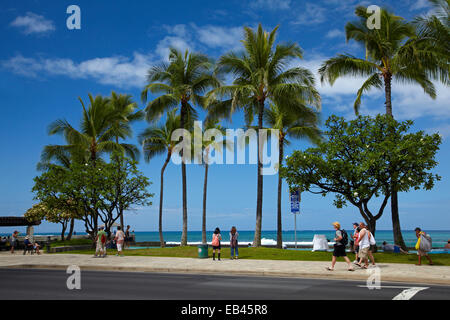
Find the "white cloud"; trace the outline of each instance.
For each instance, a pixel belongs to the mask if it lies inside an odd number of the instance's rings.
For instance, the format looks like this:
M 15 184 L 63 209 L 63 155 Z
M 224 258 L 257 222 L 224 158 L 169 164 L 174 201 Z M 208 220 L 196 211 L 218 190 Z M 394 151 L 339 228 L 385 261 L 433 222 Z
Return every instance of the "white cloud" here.
M 257 9 L 282 10 L 285 10 L 290 8 L 291 2 L 291 0 L 254 0 L 249 3 L 250 8 Z
M 345 33 L 341 30 L 337 29 L 333 29 L 333 30 L 328 31 L 326 35 L 326 38 L 345 38 Z
M 22 29 L 23 34 L 44 34 L 55 30 L 53 22 L 44 18 L 44 17 L 31 12 L 27 12 L 25 16 L 18 16 L 13 22 L 9 25 L 15 27 Z
M 315 4 L 310 3 L 306 3 L 304 9 L 296 18 L 292 23 L 298 25 L 310 25 L 319 24 L 323 23 L 326 19 L 326 11 L 328 10 Z
M 211 25 L 199 27 L 194 24 L 187 25 L 179 24 L 172 26 L 163 26 L 169 34 L 158 42 L 154 52 L 145 54 L 135 52 L 132 57 L 117 56 L 105 57 L 98 57 L 79 62 L 73 60 L 69 58 L 56 58 L 26 57 L 20 54 L 0 62 L 0 66 L 16 74 L 29 77 L 64 76 L 74 79 L 90 79 L 102 84 L 115 86 L 124 88 L 133 87 L 141 88 L 145 83 L 148 70 L 155 62 L 163 60 L 167 61 L 170 47 L 173 47 L 183 52 L 187 49 L 191 51 L 196 50 L 203 45 L 211 48 L 232 49 L 239 47 L 242 36 L 242 27 L 224 27 Z
M 135 52 L 131 58 L 120 56 L 97 58 L 91 59 L 77 63 L 70 59 L 62 58 L 29 58 L 18 55 L 2 62 L 2 67 L 10 70 L 14 73 L 30 77 L 35 77 L 44 75 L 57 76 L 66 76 L 73 79 L 92 79 L 102 84 L 110 85 L 114 85 L 118 87 L 141 87 L 145 84 L 145 80 L 148 69 L 152 64 L 152 56 Z
M 222 48 L 233 49 L 241 46 L 240 41 L 243 37 L 243 27 L 232 27 L 228 28 L 220 26 L 210 26 L 212 25 L 199 28 L 195 26 L 196 32 L 198 36 L 198 41 L 209 47 L 216 48 Z

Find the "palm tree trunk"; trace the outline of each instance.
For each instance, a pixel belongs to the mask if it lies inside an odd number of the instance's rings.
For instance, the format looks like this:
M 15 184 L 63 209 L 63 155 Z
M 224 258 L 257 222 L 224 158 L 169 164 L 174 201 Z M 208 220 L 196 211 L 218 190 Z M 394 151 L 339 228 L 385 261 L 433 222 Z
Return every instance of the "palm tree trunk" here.
M 182 158 L 182 165 L 181 163 L 182 171 L 182 195 L 183 217 L 183 222 L 181 242 L 181 246 L 187 246 L 187 203 L 186 180 L 186 165 L 184 161 L 184 157 L 185 155 L 183 153 Z M 187 107 L 186 103 L 183 102 L 181 108 L 180 125 L 182 129 L 185 129 L 186 111 Z
M 406 250 L 406 245 L 404 241 L 402 236 L 400 223 L 399 218 L 398 196 L 398 192 L 395 185 L 395 177 L 396 175 L 394 171 L 391 175 L 392 184 L 391 185 L 391 214 L 393 227 L 394 243 L 402 247 L 402 249 Z M 391 90 L 391 85 L 392 75 L 388 74 L 384 76 L 385 83 L 386 109 L 386 114 L 393 117 L 392 107 Z
M 279 172 L 278 173 L 278 193 L 277 214 L 277 248 L 282 248 L 282 205 L 281 201 L 282 199 L 282 179 Z M 279 142 L 279 171 L 282 165 L 284 149 L 283 143 L 284 145 L 284 141 L 283 137 L 280 137 Z
M 386 74 L 384 74 L 385 90 L 385 100 L 386 114 L 391 116 L 392 118 L 393 116 L 392 108 L 391 93 L 391 87 L 392 75 L 388 73 Z
M 166 168 L 166 167 L 170 160 L 171 154 L 169 151 L 168 154 L 164 164 L 161 170 L 161 176 L 160 195 L 159 215 L 159 229 L 160 245 L 161 247 L 165 247 L 163 236 L 162 227 L 162 222 L 163 202 L 163 182 L 164 172 Z
M 205 164 L 205 175 L 204 180 L 203 199 L 203 208 L 202 227 L 202 243 L 205 244 L 207 243 L 206 236 L 206 210 L 207 190 L 208 170 L 209 167 L 207 161 Z
M 74 223 L 75 219 L 73 218 L 71 218 L 69 233 L 67 237 L 67 240 L 71 240 L 72 235 L 73 233 L 74 227 Z
M 124 229 L 125 231 L 124 227 L 124 223 L 123 210 L 120 214 L 120 224 L 122 232 Z M 116 136 L 116 143 L 119 144 L 119 138 L 120 137 Z M 119 174 L 120 172 L 120 164 L 119 166 Z
M 263 152 L 259 134 L 263 127 L 263 122 L 264 102 L 262 99 L 259 104 L 258 120 L 257 151 L 258 149 L 257 180 L 257 197 L 256 220 L 255 234 L 254 237 L 253 246 L 257 247 L 261 246 L 261 239 L 262 217 L 262 212 L 263 190 L 262 162 L 262 152 Z

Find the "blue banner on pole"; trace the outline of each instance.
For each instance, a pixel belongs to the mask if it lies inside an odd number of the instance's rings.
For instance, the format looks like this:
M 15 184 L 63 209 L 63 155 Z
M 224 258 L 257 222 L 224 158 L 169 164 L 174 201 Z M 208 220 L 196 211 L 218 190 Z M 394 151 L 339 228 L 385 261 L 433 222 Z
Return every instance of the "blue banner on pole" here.
M 290 193 L 291 210 L 292 211 L 290 212 L 295 214 L 300 212 L 300 191 L 298 190 L 292 190 Z

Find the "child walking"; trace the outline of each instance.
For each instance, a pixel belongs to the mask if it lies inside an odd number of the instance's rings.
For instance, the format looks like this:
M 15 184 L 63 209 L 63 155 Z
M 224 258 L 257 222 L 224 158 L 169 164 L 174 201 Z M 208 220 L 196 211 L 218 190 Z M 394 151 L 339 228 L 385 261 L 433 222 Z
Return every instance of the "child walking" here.
M 213 235 L 212 239 L 213 255 L 213 260 L 215 260 L 215 255 L 217 249 L 218 252 L 218 258 L 219 262 L 221 260 L 220 257 L 221 244 L 220 242 L 222 239 L 220 232 L 220 229 L 217 227 L 214 232 Z
M 230 248 L 231 252 L 230 259 L 238 259 L 238 237 L 239 235 L 237 231 L 235 226 L 234 225 L 231 229 L 230 234 Z

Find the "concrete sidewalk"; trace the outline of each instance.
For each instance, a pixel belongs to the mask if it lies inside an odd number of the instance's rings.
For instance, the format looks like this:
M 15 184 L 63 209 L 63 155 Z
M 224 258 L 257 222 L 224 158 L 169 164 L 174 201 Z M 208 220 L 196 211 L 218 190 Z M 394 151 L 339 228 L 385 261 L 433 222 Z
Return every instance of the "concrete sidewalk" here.
M 91 255 L 77 254 L 59 254 L 23 255 L 21 251 L 13 255 L 8 252 L 1 252 L 0 257 L 0 268 L 19 268 L 64 269 L 71 265 L 78 265 L 81 269 L 89 270 L 153 272 L 192 273 L 201 274 L 234 274 L 261 276 L 269 276 L 358 280 L 367 280 L 371 272 L 356 267 L 354 272 L 347 271 L 347 265 L 343 262 L 338 262 L 334 271 L 327 271 L 326 267 L 330 266 L 331 262 L 293 261 L 267 260 L 250 260 L 252 259 L 212 261 L 212 259 L 179 258 L 159 257 L 134 257 L 130 256 L 122 257 L 110 255 L 105 258 L 95 258 Z M 394 264 L 382 263 L 377 265 L 380 269 L 381 281 L 409 282 L 416 283 L 450 285 L 450 266 L 433 266 L 425 265 L 419 266 L 407 264 Z

